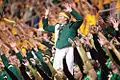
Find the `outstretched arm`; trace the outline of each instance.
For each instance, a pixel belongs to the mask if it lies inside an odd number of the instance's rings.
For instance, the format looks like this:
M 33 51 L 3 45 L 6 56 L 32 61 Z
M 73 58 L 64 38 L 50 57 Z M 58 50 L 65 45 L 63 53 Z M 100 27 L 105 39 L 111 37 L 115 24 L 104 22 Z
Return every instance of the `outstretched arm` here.
M 66 11 L 71 13 L 73 17 L 75 17 L 76 20 L 82 21 L 83 20 L 82 16 L 73 9 L 71 7 L 68 3 L 65 3 L 64 5 L 66 9 Z
M 115 29 L 115 34 L 114 35 L 116 39 L 120 42 L 120 37 L 119 39 L 120 35 L 120 31 L 119 28 L 120 24 L 120 20 L 117 20 L 110 16 L 109 19 L 113 25 L 114 31 Z
M 6 56 L 4 55 L 6 54 L 0 53 L 1 58 L 4 65 L 7 67 L 10 65 L 8 61 Z
M 22 64 L 22 61 L 23 57 L 19 51 L 16 47 L 16 42 L 11 42 L 10 45 L 15 52 L 17 57 Z
M 66 3 L 65 5 L 66 9 L 66 11 L 67 11 L 71 13 L 74 18 L 75 16 L 76 21 L 77 20 L 72 26 L 72 28 L 77 29 L 79 28 L 83 21 L 83 17 L 73 9 L 72 9 L 70 5 Z
M 2 60 L 3 64 L 7 67 L 10 65 L 8 59 L 7 61 L 7 57 L 5 55 L 4 51 L 1 49 L 4 49 L 2 45 L 4 44 L 0 39 L 0 57 Z
M 50 26 L 48 23 L 48 19 L 49 9 L 47 9 L 45 15 L 44 19 L 43 17 L 42 20 L 43 28 L 45 31 L 54 32 L 55 30 L 55 26 Z

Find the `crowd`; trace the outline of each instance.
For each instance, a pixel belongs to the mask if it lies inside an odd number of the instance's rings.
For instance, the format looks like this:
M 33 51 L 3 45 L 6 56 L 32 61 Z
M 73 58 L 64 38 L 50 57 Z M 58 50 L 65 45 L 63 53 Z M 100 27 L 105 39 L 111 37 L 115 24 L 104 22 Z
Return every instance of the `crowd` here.
M 0 0 L 0 80 L 120 80 L 120 0 Z

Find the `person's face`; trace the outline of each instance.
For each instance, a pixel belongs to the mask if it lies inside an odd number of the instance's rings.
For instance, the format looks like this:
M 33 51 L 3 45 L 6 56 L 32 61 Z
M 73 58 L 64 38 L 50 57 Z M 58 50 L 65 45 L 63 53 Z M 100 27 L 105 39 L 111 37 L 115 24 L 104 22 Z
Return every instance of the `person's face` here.
M 16 66 L 20 67 L 20 63 L 16 56 L 14 55 L 12 56 L 10 56 L 10 61 L 11 63 L 16 65 Z
M 42 36 L 42 32 L 40 31 L 37 32 L 37 37 L 41 37 Z
M 33 37 L 33 32 L 31 32 L 33 31 L 29 32 L 29 36 L 32 37 Z
M 15 55 L 10 57 L 12 61 L 12 62 L 16 62 L 17 61 L 17 57 Z
M 48 38 L 48 34 L 46 33 L 44 33 L 43 36 L 44 38 Z
M 67 18 L 65 18 L 65 17 L 60 15 L 58 19 L 59 19 L 59 22 L 60 24 L 67 23 Z
M 82 76 L 82 73 L 79 71 L 74 71 L 74 76 L 76 80 L 81 80 Z

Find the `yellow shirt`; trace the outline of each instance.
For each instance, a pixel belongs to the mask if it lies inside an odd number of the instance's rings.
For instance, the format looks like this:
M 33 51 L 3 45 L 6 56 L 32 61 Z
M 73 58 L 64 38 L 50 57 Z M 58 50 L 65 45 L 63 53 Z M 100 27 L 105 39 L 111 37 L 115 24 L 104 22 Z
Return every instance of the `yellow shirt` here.
M 96 23 L 97 19 L 95 18 L 97 18 L 96 15 L 87 14 L 85 17 L 83 22 L 81 26 L 78 31 L 79 32 L 83 34 L 83 35 L 87 35 L 89 31 L 89 26 L 92 25 L 96 25 Z
M 28 47 L 27 47 L 29 43 L 29 46 L 30 48 L 34 47 L 33 43 L 31 41 L 32 39 L 31 38 L 28 40 L 24 40 L 22 44 L 22 48 L 23 47 L 27 49 Z
M 22 54 L 25 55 L 26 55 L 27 52 L 25 48 L 22 48 L 21 51 Z
M 29 38 L 29 41 L 27 41 L 29 43 L 30 47 L 34 47 L 34 44 L 32 43 L 34 40 L 32 38 Z M 33 41 L 31 42 L 31 41 Z
M 55 39 L 55 35 L 56 34 L 52 33 L 52 41 L 56 40 Z
M 22 47 L 26 48 L 27 50 L 27 41 L 25 39 L 22 43 Z
M 12 28 L 12 34 L 15 35 L 17 34 L 17 30 L 14 26 L 14 28 Z
M 19 40 L 18 39 L 16 46 L 18 47 L 22 46 L 22 42 Z
M 28 40 L 24 40 L 22 43 L 22 47 L 21 51 L 23 55 L 26 55 L 26 50 L 28 47 L 27 48 L 28 44 L 29 44 L 31 48 L 30 42 Z
M 39 28 L 43 28 L 42 19 L 39 21 Z
M 120 0 L 118 0 L 116 4 L 116 9 L 117 7 L 116 12 L 120 11 Z
M 39 44 L 39 49 L 44 50 L 46 50 L 47 47 L 44 45 L 40 43 Z

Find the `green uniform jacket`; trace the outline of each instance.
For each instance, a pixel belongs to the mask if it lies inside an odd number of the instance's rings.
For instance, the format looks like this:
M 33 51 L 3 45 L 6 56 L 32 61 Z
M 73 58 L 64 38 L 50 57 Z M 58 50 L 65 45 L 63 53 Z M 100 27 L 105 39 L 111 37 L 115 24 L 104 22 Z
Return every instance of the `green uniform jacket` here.
M 42 66 L 38 66 L 44 71 L 46 72 L 44 73 L 46 73 L 50 76 L 51 76 L 51 72 L 49 68 L 46 63 L 45 63 L 42 55 L 40 50 L 37 51 L 39 52 L 35 52 L 35 54 L 40 62 L 41 62 Z
M 120 80 L 120 76 L 114 73 L 113 72 L 112 78 L 111 76 L 110 80 Z
M 73 12 L 69 12 L 74 16 L 72 17 L 75 17 L 77 21 L 75 22 L 71 21 L 64 25 L 60 27 L 59 34 L 59 36 L 56 43 L 56 48 L 60 48 L 59 49 L 70 46 L 72 45 L 68 42 L 68 40 L 70 37 L 73 41 L 74 39 L 74 38 L 77 34 L 77 30 L 80 26 L 82 24 L 83 20 L 82 16 L 81 16 L 74 10 L 71 11 Z M 55 32 L 55 26 L 49 26 L 48 23 L 48 19 L 47 18 L 43 18 L 42 22 L 43 24 L 43 29 L 50 32 Z
M 52 50 L 53 45 L 51 43 L 50 45 L 48 41 L 47 43 L 44 39 L 41 43 L 47 47 L 51 50 Z
M 42 63 L 42 67 L 41 64 L 40 66 L 38 62 L 37 64 L 37 62 L 36 60 L 37 66 L 38 65 L 39 65 L 40 70 L 41 69 L 47 73 L 49 74 L 49 70 L 50 71 L 46 63 L 44 62 L 43 57 L 40 50 L 37 51 L 39 52 L 35 52 L 35 54 L 40 62 Z M 27 51 L 27 58 L 30 63 L 31 64 L 29 65 L 33 65 L 30 60 L 30 58 L 34 58 L 33 57 L 32 53 Z M 22 62 L 23 57 L 20 52 L 16 54 L 18 59 L 19 59 L 22 64 Z M 34 50 L 33 49 L 33 51 L 34 51 Z M 32 67 L 33 67 L 34 66 L 32 66 Z
M 22 80 L 22 78 L 19 71 L 16 66 L 9 64 L 9 63 L 5 55 L 1 55 L 1 57 L 2 61 L 6 68 L 8 68 L 8 70 L 9 70 L 16 76 L 18 80 Z
M 26 56 L 27 55 L 26 57 L 30 64 L 31 65 L 33 66 L 32 61 L 31 63 L 30 58 L 33 58 L 33 56 L 30 49 L 30 51 L 27 50 Z
M 0 73 L 0 80 L 13 80 L 11 78 L 5 70 L 3 69 Z

